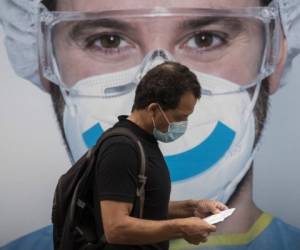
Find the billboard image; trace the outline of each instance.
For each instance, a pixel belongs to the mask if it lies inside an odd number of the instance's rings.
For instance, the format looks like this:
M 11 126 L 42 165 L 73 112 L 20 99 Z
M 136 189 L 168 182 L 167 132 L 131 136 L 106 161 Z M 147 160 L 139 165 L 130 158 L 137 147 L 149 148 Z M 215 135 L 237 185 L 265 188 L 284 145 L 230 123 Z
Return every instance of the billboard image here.
M 1 166 L 0 185 L 1 206 L 0 211 L 0 250 L 27 250 L 53 249 L 51 215 L 53 196 L 58 179 L 89 149 L 93 147 L 103 132 L 114 125 L 120 115 L 130 115 L 134 101 L 136 87 L 147 72 L 156 66 L 168 61 L 178 62 L 186 66 L 195 74 L 202 88 L 202 94 L 188 120 L 188 126 L 184 135 L 174 142 L 167 143 L 159 142 L 159 147 L 167 164 L 171 181 L 171 200 L 180 201 L 209 199 L 223 202 L 230 208 L 235 208 L 235 213 L 223 222 L 216 225 L 217 231 L 209 236 L 207 242 L 193 245 L 182 239 L 170 240 L 170 249 L 300 249 L 300 219 L 299 162 L 300 144 L 298 99 L 300 60 L 300 0 L 285 0 L 163 1 L 117 0 L 113 1 L 55 0 L 3 0 L 0 4 L 0 31 L 1 99 L 0 162 Z

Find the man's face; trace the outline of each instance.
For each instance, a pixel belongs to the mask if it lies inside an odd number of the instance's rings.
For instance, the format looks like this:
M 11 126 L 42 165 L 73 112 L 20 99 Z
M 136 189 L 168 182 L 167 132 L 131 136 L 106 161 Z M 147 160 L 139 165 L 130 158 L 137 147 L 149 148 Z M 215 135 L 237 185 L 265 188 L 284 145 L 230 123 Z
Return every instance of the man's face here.
M 178 106 L 174 109 L 169 109 L 164 111 L 159 105 L 155 105 L 155 110 L 153 119 L 155 123 L 156 128 L 163 132 L 167 132 L 170 124 L 174 122 L 176 122 L 187 121 L 189 116 L 192 114 L 197 101 L 193 93 L 189 92 L 185 92 L 180 99 Z

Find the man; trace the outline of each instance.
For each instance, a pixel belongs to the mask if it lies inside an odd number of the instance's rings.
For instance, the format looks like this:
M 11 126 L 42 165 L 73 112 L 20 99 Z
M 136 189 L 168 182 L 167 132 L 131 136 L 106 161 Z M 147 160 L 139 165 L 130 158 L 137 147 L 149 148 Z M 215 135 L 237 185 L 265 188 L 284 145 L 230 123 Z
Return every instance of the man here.
M 137 153 L 133 143 L 125 137 L 120 136 L 106 141 L 102 146 L 101 161 L 97 164 L 95 189 L 96 211 L 101 211 L 98 221 L 102 219 L 103 225 L 99 225 L 99 239 L 104 233 L 109 244 L 106 248 L 113 249 L 168 249 L 168 240 L 176 238 L 183 238 L 194 244 L 205 241 L 208 234 L 215 230 L 215 226 L 206 223 L 195 216 L 197 214 L 204 216 L 210 213 L 217 213 L 227 208 L 222 203 L 214 201 L 184 202 L 175 202 L 169 203 L 171 185 L 169 172 L 162 154 L 158 146 L 157 140 L 165 142 L 171 142 L 176 140 L 184 134 L 187 128 L 188 118 L 193 111 L 195 105 L 200 96 L 200 86 L 195 75 L 186 67 L 176 63 L 167 62 L 156 67 L 148 72 L 143 78 L 137 88 L 132 114 L 128 117 L 120 115 L 119 122 L 113 127 L 122 127 L 131 130 L 142 143 L 146 156 L 146 170 L 147 182 L 145 188 L 145 200 L 142 220 L 133 217 L 133 207 L 136 199 L 137 179 L 140 167 Z M 176 218 L 185 217 L 189 218 L 167 220 L 171 217 Z M 135 247 L 129 245 L 141 245 Z
M 218 199 L 237 209 L 233 216 L 218 226 L 217 235 L 210 238 L 206 247 L 221 249 L 299 249 L 299 230 L 294 228 L 263 212 L 252 201 L 252 162 L 257 144 L 264 126 L 268 104 L 268 96 L 278 90 L 280 78 L 283 72 L 287 54 L 287 42 L 296 42 L 289 35 L 287 27 L 295 18 L 298 5 L 297 1 L 261 1 L 257 0 L 187 1 L 85 1 L 81 0 L 65 1 L 44 1 L 49 10 L 63 11 L 53 15 L 45 9 L 39 14 L 41 26 L 40 41 L 40 63 L 42 78 L 38 78 L 38 66 L 27 63 L 34 53 L 36 41 L 34 25 L 21 26 L 28 23 L 28 15 L 19 15 L 25 19 L 17 23 L 5 13 L 3 22 L 8 34 L 7 45 L 15 67 L 22 76 L 29 78 L 51 94 L 59 123 L 72 161 L 78 159 L 87 149 L 93 145 L 103 130 L 111 126 L 115 121 L 116 115 L 128 113 L 133 101 L 133 90 L 143 75 L 154 66 L 166 60 L 178 61 L 192 69 L 202 83 L 203 95 L 190 118 L 189 127 L 184 136 L 174 142 L 160 145 L 169 167 L 172 181 L 172 196 L 177 200 L 183 200 L 188 197 Z M 21 31 L 30 31 L 33 38 L 30 42 L 22 44 L 10 29 L 11 25 Z M 37 9 L 36 3 L 14 3 L 14 8 L 25 9 L 33 15 Z M 186 249 L 192 247 L 179 241 L 174 243 L 173 248 Z M 16 48 L 26 48 L 24 54 L 14 55 Z M 281 25 L 285 26 L 285 34 L 282 34 Z M 295 43 L 291 47 L 291 52 L 295 51 Z

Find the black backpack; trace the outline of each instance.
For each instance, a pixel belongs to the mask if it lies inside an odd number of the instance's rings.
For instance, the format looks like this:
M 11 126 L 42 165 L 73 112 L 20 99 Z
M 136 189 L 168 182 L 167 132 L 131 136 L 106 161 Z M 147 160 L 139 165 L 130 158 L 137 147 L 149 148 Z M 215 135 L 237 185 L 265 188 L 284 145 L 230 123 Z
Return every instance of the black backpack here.
M 144 205 L 146 177 L 145 174 L 146 167 L 145 154 L 141 143 L 137 137 L 129 130 L 125 128 L 111 128 L 102 135 L 95 146 L 82 156 L 65 174 L 61 176 L 56 187 L 53 203 L 52 212 L 53 234 L 54 250 L 74 250 L 103 249 L 106 244 L 104 235 L 99 239 L 96 229 L 96 218 L 93 203 L 93 188 L 95 164 L 98 162 L 96 157 L 101 157 L 100 148 L 104 141 L 115 136 L 126 136 L 135 144 L 139 153 L 140 169 L 138 180 L 139 181 L 136 194 L 136 201 L 134 205 L 133 214 L 142 218 Z

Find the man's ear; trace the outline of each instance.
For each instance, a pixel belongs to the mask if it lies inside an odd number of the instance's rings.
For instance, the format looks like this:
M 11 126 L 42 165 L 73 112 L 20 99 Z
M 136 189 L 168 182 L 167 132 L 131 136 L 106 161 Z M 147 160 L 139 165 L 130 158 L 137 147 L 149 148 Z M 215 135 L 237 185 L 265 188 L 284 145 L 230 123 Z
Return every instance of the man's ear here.
M 280 48 L 278 62 L 276 66 L 275 71 L 267 78 L 269 83 L 269 93 L 272 94 L 276 92 L 280 85 L 280 81 L 284 71 L 285 65 L 287 59 L 288 49 L 287 40 L 286 38 L 282 33 L 281 38 Z
M 147 110 L 151 116 L 151 117 L 155 118 L 155 115 L 159 112 L 156 112 L 158 108 L 159 108 L 157 103 L 151 103 L 147 108 Z

